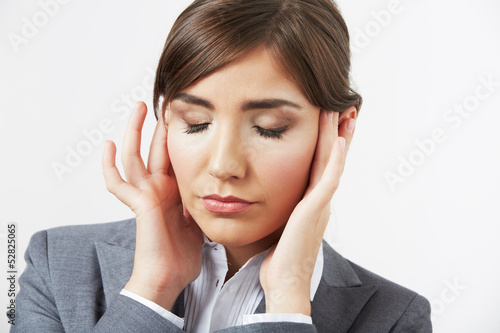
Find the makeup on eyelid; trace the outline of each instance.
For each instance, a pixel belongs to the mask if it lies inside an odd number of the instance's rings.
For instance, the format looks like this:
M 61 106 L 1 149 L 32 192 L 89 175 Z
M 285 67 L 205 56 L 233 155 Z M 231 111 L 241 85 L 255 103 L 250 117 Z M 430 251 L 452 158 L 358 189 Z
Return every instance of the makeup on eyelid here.
M 270 129 L 279 129 L 285 127 L 289 128 L 294 123 L 296 118 L 293 112 L 288 112 L 281 110 L 270 110 L 268 111 L 261 111 L 252 117 L 252 122 L 258 124 L 262 127 Z
M 296 117 L 293 111 L 289 111 L 278 108 L 279 109 L 261 110 L 250 111 L 251 117 L 243 117 L 248 119 L 249 127 L 253 128 L 258 135 L 265 138 L 272 138 L 281 139 L 282 137 L 293 124 Z M 181 104 L 189 104 L 182 101 L 178 105 L 174 105 L 171 109 L 174 113 L 178 114 L 184 124 L 184 129 L 183 133 L 188 134 L 195 134 L 203 132 L 213 123 L 214 113 L 213 111 L 200 110 L 191 110 L 190 107 L 185 107 Z
M 185 121 L 192 124 L 201 123 L 206 123 L 211 122 L 213 117 L 210 113 L 210 112 L 199 110 L 194 110 L 183 107 L 171 107 L 170 109 L 173 113 L 177 115 Z

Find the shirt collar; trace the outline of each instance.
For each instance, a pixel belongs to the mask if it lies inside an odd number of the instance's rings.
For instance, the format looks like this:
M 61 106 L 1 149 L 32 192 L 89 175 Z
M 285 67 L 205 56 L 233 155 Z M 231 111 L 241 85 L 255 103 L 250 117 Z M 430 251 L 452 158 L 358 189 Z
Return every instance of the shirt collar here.
M 323 245 L 321 242 L 311 280 L 310 296 L 310 300 L 313 301 L 315 295 L 320 283 L 321 278 L 323 271 L 324 262 L 323 253 Z M 265 257 L 269 252 L 272 249 L 270 248 L 250 258 L 243 266 L 242 266 L 238 272 L 242 272 L 248 268 L 256 265 L 260 266 L 262 262 Z M 202 248 L 215 248 L 221 250 L 219 255 L 222 255 L 227 262 L 227 259 L 224 246 L 215 242 L 209 240 L 207 236 L 203 232 L 204 243 Z

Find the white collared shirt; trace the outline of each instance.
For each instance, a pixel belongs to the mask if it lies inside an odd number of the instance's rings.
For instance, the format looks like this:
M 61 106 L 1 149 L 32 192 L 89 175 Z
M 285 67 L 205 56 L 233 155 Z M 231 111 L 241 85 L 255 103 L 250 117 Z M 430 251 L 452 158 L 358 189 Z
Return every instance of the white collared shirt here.
M 278 314 L 274 313 L 254 314 L 264 295 L 259 278 L 261 263 L 270 250 L 263 251 L 248 260 L 233 277 L 224 283 L 225 277 L 228 270 L 226 253 L 223 245 L 209 241 L 206 235 L 202 250 L 202 268 L 199 277 L 187 286 L 184 292 L 185 318 L 180 318 L 157 304 L 127 290 L 123 289 L 120 293 L 133 299 L 147 306 L 180 328 L 187 332 L 205 333 L 212 332 L 233 326 L 264 322 L 275 322 L 282 321 L 313 324 L 311 317 L 300 314 Z M 323 248 L 321 243 L 311 280 L 310 299 L 312 301 L 319 285 L 323 269 Z

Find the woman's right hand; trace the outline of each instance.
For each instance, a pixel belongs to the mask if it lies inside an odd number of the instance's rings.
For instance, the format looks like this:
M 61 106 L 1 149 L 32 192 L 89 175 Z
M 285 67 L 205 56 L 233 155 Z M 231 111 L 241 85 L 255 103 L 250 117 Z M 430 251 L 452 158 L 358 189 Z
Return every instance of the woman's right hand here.
M 102 165 L 107 190 L 113 194 L 136 214 L 136 244 L 133 271 L 125 289 L 154 302 L 170 311 L 177 297 L 188 284 L 197 278 L 201 270 L 203 235 L 197 224 L 183 208 L 176 179 L 170 161 L 167 145 L 167 133 L 162 115 L 160 115 L 151 144 L 147 170 L 140 155 L 141 135 L 142 129 L 147 112 L 147 106 L 142 102 L 137 102 L 128 123 L 124 139 L 123 150 L 121 155 L 126 181 L 123 180 L 115 164 L 116 147 L 113 141 L 107 140 L 105 144 Z

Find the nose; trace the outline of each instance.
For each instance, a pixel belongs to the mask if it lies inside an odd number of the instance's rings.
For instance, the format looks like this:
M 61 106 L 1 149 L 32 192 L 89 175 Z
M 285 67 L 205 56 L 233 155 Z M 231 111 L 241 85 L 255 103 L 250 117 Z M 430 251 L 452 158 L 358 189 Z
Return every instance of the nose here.
M 227 130 L 219 130 L 210 145 L 210 159 L 208 167 L 209 174 L 216 178 L 221 180 L 238 179 L 244 178 L 247 170 L 245 152 L 240 135 L 237 131 L 229 129 Z

